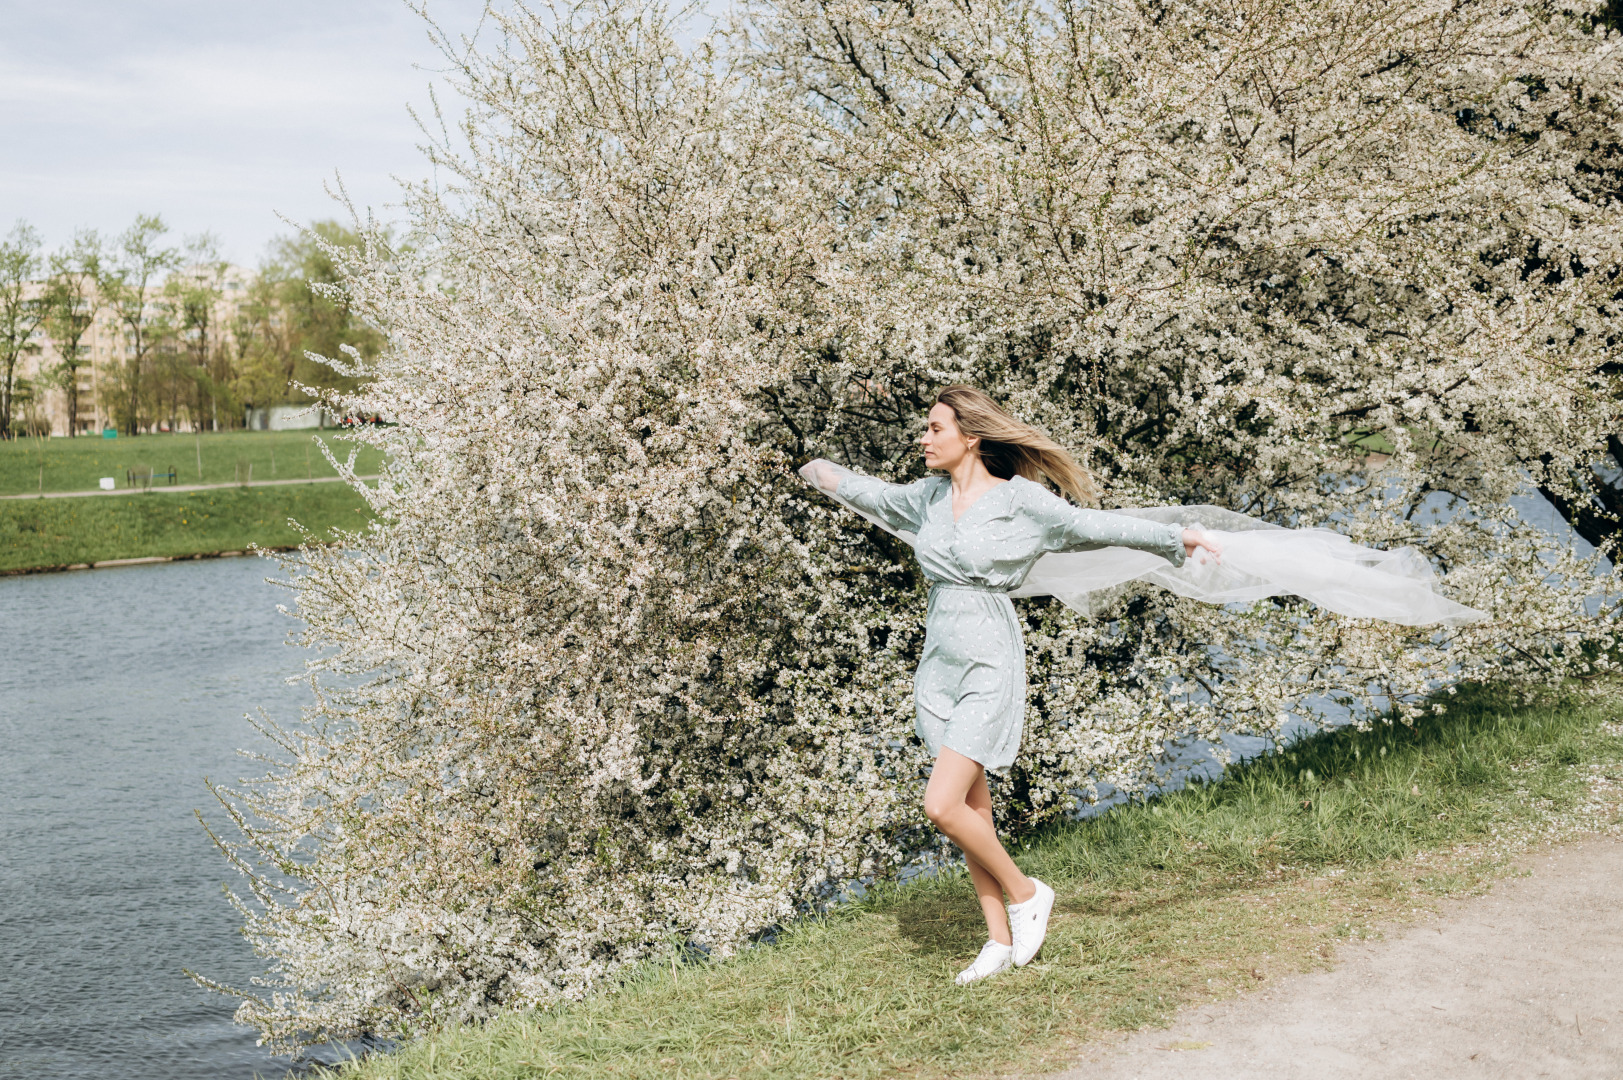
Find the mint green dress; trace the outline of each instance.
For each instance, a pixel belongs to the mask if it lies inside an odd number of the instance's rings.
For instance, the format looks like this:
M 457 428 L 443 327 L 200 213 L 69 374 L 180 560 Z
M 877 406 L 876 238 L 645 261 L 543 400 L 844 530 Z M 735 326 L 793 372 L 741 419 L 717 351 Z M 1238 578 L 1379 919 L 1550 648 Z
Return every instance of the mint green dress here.
M 993 770 L 1006 770 L 1015 760 L 1022 734 L 1026 688 L 1023 634 L 1008 592 L 1018 589 L 1043 554 L 1122 546 L 1155 553 L 1177 567 L 1184 563 L 1183 526 L 1075 507 L 1035 482 L 1016 477 L 985 492 L 954 522 L 950 479 L 937 475 L 903 486 L 856 474 L 846 474 L 837 487 L 836 498 L 871 515 L 894 530 L 917 534 L 915 553 L 930 585 L 923 657 L 915 676 L 916 730 L 933 757 L 945 746 Z

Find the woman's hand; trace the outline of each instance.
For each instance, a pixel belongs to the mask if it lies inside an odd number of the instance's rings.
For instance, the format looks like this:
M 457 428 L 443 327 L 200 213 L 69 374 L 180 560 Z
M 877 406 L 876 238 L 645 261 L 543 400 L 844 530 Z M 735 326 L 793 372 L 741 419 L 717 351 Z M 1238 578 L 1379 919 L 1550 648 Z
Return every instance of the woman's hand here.
M 1197 549 L 1203 549 L 1210 552 L 1215 561 L 1220 561 L 1221 555 L 1221 547 L 1202 530 L 1185 528 L 1182 537 L 1186 558 L 1193 556 Z
M 825 460 L 817 460 L 813 465 L 815 480 L 819 488 L 831 494 L 837 491 L 841 478 L 840 473 Z

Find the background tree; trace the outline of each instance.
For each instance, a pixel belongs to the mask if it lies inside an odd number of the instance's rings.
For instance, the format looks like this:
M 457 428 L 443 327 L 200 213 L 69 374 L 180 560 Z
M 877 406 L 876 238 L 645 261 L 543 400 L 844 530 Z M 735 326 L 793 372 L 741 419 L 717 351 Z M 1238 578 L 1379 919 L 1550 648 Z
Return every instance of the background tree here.
M 284 382 L 275 400 L 309 400 L 296 386 L 347 391 L 357 388 L 356 377 L 344 374 L 311 355 L 341 362 L 345 347 L 354 348 L 366 362 L 376 357 L 384 345 L 383 334 L 359 316 L 343 287 L 334 252 L 358 249 L 363 243 L 361 234 L 334 221 L 314 222 L 307 231 L 274 242 L 270 258 L 260 267 L 260 277 L 272 286 L 285 325 Z M 272 386 L 273 380 L 258 385 Z
M 292 387 L 298 354 L 289 316 L 281 298 L 287 284 L 286 277 L 267 274 L 263 268 L 247 282 L 235 308 L 230 327 L 230 358 L 232 373 L 232 394 L 236 400 L 250 406 L 265 406 L 283 402 L 296 395 Z
M 86 363 L 81 342 L 94 321 L 100 301 L 97 283 L 101 276 L 102 240 L 94 230 L 77 231 L 69 248 L 50 256 L 50 275 L 43 298 L 45 311 L 44 326 L 60 358 L 54 381 L 65 393 L 70 438 L 78 434 L 79 369 Z
M 154 323 L 153 345 L 144 370 L 142 390 L 143 414 L 151 431 L 177 431 L 183 417 L 189 418 L 196 406 L 197 372 L 191 355 L 182 340 L 180 325 L 172 319 L 177 314 L 170 308 Z
M 0 243 L 0 439 L 11 439 L 18 364 L 21 358 L 35 346 L 32 339 L 45 314 L 45 308 L 35 291 L 42 264 L 39 252 L 41 241 L 37 230 L 20 220 Z
M 190 392 L 188 406 L 195 429 L 220 430 L 223 403 L 227 426 L 235 426 L 235 402 L 230 400 L 231 356 L 223 344 L 224 329 L 218 316 L 231 264 L 221 257 L 217 239 L 208 233 L 187 240 L 180 267 L 166 279 L 163 293 L 177 337 L 177 355 L 188 368 L 183 374 L 177 367 L 176 378 L 184 376 Z
M 153 347 L 165 337 L 171 325 L 157 295 L 165 275 L 181 264 L 181 252 L 161 242 L 168 230 L 158 215 L 139 215 L 131 227 L 119 236 L 103 265 L 99 285 L 101 294 L 119 322 L 126 341 L 126 354 L 118 375 L 118 401 L 114 411 L 127 434 L 138 435 L 143 418 L 143 378 Z
M 14 416 L 12 430 L 12 438 L 27 437 L 33 440 L 44 440 L 50 438 L 51 424 L 46 408 L 47 404 L 46 396 L 48 391 L 60 385 L 52 373 L 46 372 L 33 377 L 18 377 L 14 386 L 13 399 Z M 42 449 L 42 444 L 36 442 L 36 447 Z

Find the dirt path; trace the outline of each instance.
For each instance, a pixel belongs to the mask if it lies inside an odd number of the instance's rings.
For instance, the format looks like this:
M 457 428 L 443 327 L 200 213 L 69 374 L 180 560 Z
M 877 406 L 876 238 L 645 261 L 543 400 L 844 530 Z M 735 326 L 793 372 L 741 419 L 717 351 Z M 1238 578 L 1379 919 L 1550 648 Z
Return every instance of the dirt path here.
M 1451 1080 L 1455 1078 L 1623 1078 L 1623 841 L 1598 838 L 1560 847 L 1525 861 L 1531 876 L 1501 881 L 1489 894 L 1452 905 L 1439 916 L 1373 943 L 1343 946 L 1335 970 L 1283 979 L 1269 989 L 1234 1001 L 1184 1011 L 1169 1029 L 1139 1032 L 1057 1077 L 1067 1080 L 1328 1080 Z
M 155 485 L 146 489 L 122 488 L 111 490 L 86 490 L 0 495 L 0 500 L 47 499 L 110 496 L 122 496 L 147 493 L 181 493 L 243 487 L 283 486 L 316 483 L 328 483 L 346 481 L 346 477 L 330 477 L 260 480 L 247 485 L 235 482 L 200 484 Z M 355 477 L 360 480 L 376 480 L 376 474 Z

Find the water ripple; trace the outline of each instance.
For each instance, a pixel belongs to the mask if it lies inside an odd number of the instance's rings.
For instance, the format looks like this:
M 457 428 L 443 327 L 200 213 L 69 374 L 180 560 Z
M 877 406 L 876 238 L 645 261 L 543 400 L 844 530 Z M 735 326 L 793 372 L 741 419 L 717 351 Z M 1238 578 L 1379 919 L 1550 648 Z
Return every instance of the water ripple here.
M 260 741 L 242 715 L 261 706 L 289 719 L 308 692 L 283 680 L 300 669 L 301 654 L 283 643 L 292 624 L 274 609 L 288 594 L 263 582 L 276 568 L 260 559 L 239 559 L 0 579 L 0 1056 L 0 1080 L 119 1077 L 128 1080 L 231 1080 L 283 1075 L 283 1063 L 256 1047 L 252 1032 L 231 1023 L 232 1000 L 204 993 L 181 972 L 188 967 L 239 985 L 262 971 L 220 890 L 233 875 L 192 815 L 212 801 L 202 778 L 233 780 L 254 770 L 235 753 Z

